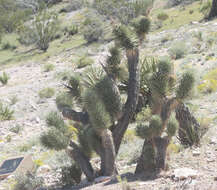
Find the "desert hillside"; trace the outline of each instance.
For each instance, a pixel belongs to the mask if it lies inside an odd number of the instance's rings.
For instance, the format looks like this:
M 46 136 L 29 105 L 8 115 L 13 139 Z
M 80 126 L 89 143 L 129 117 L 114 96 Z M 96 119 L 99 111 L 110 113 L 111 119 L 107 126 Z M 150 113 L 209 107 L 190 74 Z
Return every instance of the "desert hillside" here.
M 207 0 L 154 0 L 137 0 L 133 1 L 125 0 L 44 0 L 0 0 L 0 164 L 9 158 L 31 155 L 34 166 L 33 170 L 24 173 L 14 172 L 1 180 L 1 173 L 6 169 L 0 166 L 0 190 L 74 190 L 78 189 L 91 190 L 144 190 L 148 189 L 159 190 L 217 190 L 217 18 L 207 19 L 213 4 Z M 166 162 L 159 166 L 155 166 L 162 160 Z M 166 150 L 161 154 L 166 140 Z

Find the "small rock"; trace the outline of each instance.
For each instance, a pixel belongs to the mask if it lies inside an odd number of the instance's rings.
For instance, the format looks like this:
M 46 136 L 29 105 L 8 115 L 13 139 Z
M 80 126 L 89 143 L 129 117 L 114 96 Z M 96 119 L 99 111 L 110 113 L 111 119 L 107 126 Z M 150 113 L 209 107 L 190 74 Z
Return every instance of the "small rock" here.
M 192 152 L 193 156 L 199 156 L 200 155 L 200 151 L 199 150 L 195 150 Z
M 95 178 L 94 182 L 97 183 L 99 183 L 107 181 L 111 179 L 111 177 L 109 176 L 101 176 L 97 178 Z
M 40 166 L 37 170 L 37 175 L 42 175 L 47 173 L 51 171 L 51 170 L 50 166 L 46 165 L 42 165 L 44 166 Z
M 176 179 L 183 180 L 189 178 L 195 179 L 199 174 L 198 175 L 198 171 L 188 168 L 177 168 L 179 169 L 175 169 L 173 173 L 173 177 Z

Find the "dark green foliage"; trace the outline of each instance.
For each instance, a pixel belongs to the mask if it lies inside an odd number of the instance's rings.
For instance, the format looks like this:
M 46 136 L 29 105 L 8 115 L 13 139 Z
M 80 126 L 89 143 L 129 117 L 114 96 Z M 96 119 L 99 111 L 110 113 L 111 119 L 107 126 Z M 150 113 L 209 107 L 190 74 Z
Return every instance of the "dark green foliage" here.
M 122 108 L 121 102 L 121 98 L 119 93 L 116 88 L 117 88 L 114 83 L 110 78 L 106 77 L 104 77 L 100 82 L 96 84 L 96 87 L 97 93 L 102 100 L 106 110 L 110 115 L 113 120 L 115 121 L 120 113 Z
M 40 138 L 42 144 L 47 148 L 57 150 L 57 151 L 67 148 L 69 141 L 69 137 L 68 137 L 64 134 L 62 133 L 58 130 L 53 127 L 54 128 L 52 128 L 46 132 L 44 132 Z
M 62 175 L 61 180 L 62 184 L 67 185 L 74 185 L 80 183 L 81 179 L 82 172 L 80 168 L 75 164 L 70 165 L 72 166 L 67 166 L 61 167 L 61 173 Z
M 63 130 L 64 127 L 65 129 L 65 124 L 62 118 L 58 112 L 55 112 L 53 111 L 49 113 L 46 118 L 46 124 L 50 127 L 55 127 L 56 129 Z
M 175 118 L 172 117 L 169 121 L 167 125 L 167 133 L 169 137 L 173 137 L 176 133 L 178 127 L 178 123 Z
M 132 49 L 137 46 L 138 46 L 138 40 L 133 34 L 126 26 L 122 25 L 121 26 L 117 26 L 114 30 L 113 32 L 117 41 L 118 43 L 119 41 L 120 46 L 128 50 L 128 49 Z
M 92 146 L 91 145 L 88 141 L 92 138 L 92 134 L 89 130 L 91 129 L 87 127 L 86 127 L 83 129 L 79 130 L 78 136 L 79 146 L 80 146 L 83 153 L 89 158 L 91 157 L 93 150 Z
M 167 94 L 169 86 L 168 85 L 169 79 L 169 75 L 171 71 L 171 65 L 170 61 L 165 59 L 166 60 L 160 60 L 157 65 L 157 72 L 153 73 L 150 83 L 150 87 L 152 91 L 153 95 L 158 96 L 163 96 Z
M 192 89 L 194 85 L 195 80 L 193 74 L 191 72 L 187 72 L 182 75 L 182 80 L 181 78 L 180 83 L 178 87 L 176 92 L 176 96 L 177 98 L 182 100 L 183 99 L 187 98 L 189 96 Z
M 141 124 L 141 123 L 137 125 L 136 128 L 136 135 L 143 139 L 146 139 L 151 138 L 151 134 L 149 128 L 149 126 L 147 125 Z
M 159 136 L 161 134 L 162 130 L 162 123 L 161 118 L 157 115 L 156 115 L 152 116 L 152 117 L 149 124 L 149 128 L 151 132 L 151 136 L 153 137 L 154 136 Z
M 15 45 L 11 45 L 10 42 L 5 41 L 7 42 L 2 42 L 1 48 L 3 49 L 1 50 L 13 50 L 17 48 Z
M 6 85 L 7 84 L 9 79 L 10 79 L 9 75 L 5 72 L 3 72 L 3 73 L 0 77 L 0 82 L 4 85 Z
M 148 32 L 150 28 L 150 20 L 147 18 L 143 16 L 140 17 L 135 19 L 132 24 L 135 29 L 136 32 L 138 36 L 144 35 L 144 34 L 148 33 Z
M 47 117 L 46 120 L 47 125 L 49 126 L 49 130 L 48 131 L 43 133 L 40 139 L 43 145 L 48 148 L 57 150 L 61 150 L 66 148 L 67 147 L 71 136 L 67 126 L 64 122 L 63 118 L 56 112 L 50 112 Z
M 162 12 L 158 14 L 157 17 L 158 19 L 163 21 L 168 19 L 169 18 L 168 14 L 167 14 L 163 12 Z
M 88 112 L 90 121 L 93 128 L 98 132 L 99 132 L 104 129 L 109 127 L 111 123 L 111 119 L 109 113 L 108 113 L 104 104 L 100 97 L 99 97 L 94 89 L 89 89 L 85 92 L 83 100 L 84 102 L 84 106 L 87 111 Z
M 73 97 L 67 92 L 64 92 L 60 94 L 56 97 L 56 104 L 57 106 L 60 111 L 64 109 L 62 108 L 69 108 L 73 106 L 74 105 L 73 101 Z
M 79 76 L 75 75 L 74 75 L 70 77 L 69 80 L 68 85 L 70 89 L 70 93 L 74 98 L 79 99 L 81 98 L 82 89 L 81 82 Z

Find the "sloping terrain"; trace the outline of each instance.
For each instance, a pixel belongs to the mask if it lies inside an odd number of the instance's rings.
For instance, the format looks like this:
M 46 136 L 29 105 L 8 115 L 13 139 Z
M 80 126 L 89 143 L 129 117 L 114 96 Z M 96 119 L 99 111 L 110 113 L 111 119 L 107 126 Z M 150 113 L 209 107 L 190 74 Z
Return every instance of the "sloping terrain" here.
M 147 35 L 147 39 L 142 49 L 142 56 L 162 56 L 169 55 L 171 48 L 180 43 L 185 50 L 185 54 L 182 58 L 174 60 L 175 72 L 177 76 L 185 70 L 192 70 L 195 74 L 197 78 L 197 83 L 193 100 L 188 100 L 187 104 L 191 110 L 198 119 L 208 130 L 201 142 L 201 147 L 194 149 L 185 149 L 176 144 L 177 140 L 175 140 L 174 147 L 170 149 L 171 154 L 169 163 L 170 167 L 169 171 L 161 174 L 157 179 L 144 180 L 141 178 L 133 177 L 127 172 L 133 172 L 135 168 L 135 164 L 128 161 L 133 160 L 134 156 L 139 154 L 141 148 L 142 142 L 135 136 L 122 146 L 117 161 L 118 171 L 125 176 L 128 182 L 115 182 L 112 184 L 106 182 L 94 185 L 83 182 L 82 186 L 68 188 L 68 190 L 78 189 L 93 190 L 104 189 L 113 190 L 126 190 L 128 185 L 133 189 L 138 190 L 147 189 L 162 190 L 171 189 L 178 190 L 184 189 L 217 190 L 217 125 L 217 87 L 209 93 L 209 86 L 201 87 L 200 84 L 205 84 L 210 78 L 204 78 L 209 71 L 214 71 L 217 67 L 217 20 L 214 21 L 201 23 L 194 21 L 189 24 L 185 24 L 175 29 L 168 29 L 166 25 L 162 30 L 152 32 Z M 38 138 L 43 131 L 46 130 L 45 117 L 50 110 L 56 110 L 55 97 L 64 87 L 61 78 L 76 70 L 80 71 L 77 67 L 78 58 L 87 54 L 97 64 L 106 57 L 107 51 L 110 43 L 86 45 L 80 34 L 74 36 L 67 41 L 59 40 L 52 42 L 50 50 L 45 54 L 34 56 L 17 64 L 8 64 L 10 66 L 0 67 L 0 71 L 5 71 L 10 77 L 8 84 L 4 86 L 0 84 L 0 100 L 8 105 L 14 111 L 13 120 L 0 122 L 0 162 L 12 156 L 31 154 L 37 165 L 48 165 L 53 169 L 50 173 L 44 175 L 47 185 L 52 187 L 58 177 L 55 166 L 64 160 L 58 159 L 64 154 L 51 151 L 49 151 L 41 146 Z M 197 173 L 193 179 L 189 178 L 182 180 L 174 178 L 174 170 L 179 169 L 184 167 L 194 169 Z M 40 97 L 40 91 L 48 87 L 54 89 L 54 95 L 49 98 Z M 9 190 L 12 184 L 10 178 L 0 182 L 0 190 Z M 47 64 L 52 64 L 54 68 L 50 72 L 45 72 Z M 79 12 L 66 13 L 65 18 L 70 18 Z M 5 52 L 0 52 L 0 59 L 3 54 Z M 211 37 L 212 44 L 208 43 Z M 19 131 L 14 132 L 17 127 Z

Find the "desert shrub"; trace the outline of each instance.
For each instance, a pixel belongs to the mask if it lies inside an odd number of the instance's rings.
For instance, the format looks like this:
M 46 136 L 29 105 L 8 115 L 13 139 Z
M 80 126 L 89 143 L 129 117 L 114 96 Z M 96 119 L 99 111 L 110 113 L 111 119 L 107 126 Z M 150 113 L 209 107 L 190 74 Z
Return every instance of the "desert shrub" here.
M 11 133 L 12 132 L 18 134 L 21 130 L 22 129 L 21 125 L 18 124 L 14 126 L 9 129 Z
M 53 95 L 54 97 L 55 91 L 53 88 L 45 88 L 39 91 L 39 97 L 42 98 L 51 98 Z
M 170 56 L 176 59 L 180 59 L 181 58 L 185 55 L 187 51 L 186 46 L 184 42 L 178 42 L 174 44 L 173 44 L 171 48 L 170 47 L 169 52 Z
M 214 69 L 210 71 L 204 75 L 202 83 L 199 85 L 198 86 L 198 90 L 203 93 L 209 93 L 216 92 L 217 90 L 217 69 Z
M 202 31 L 197 31 L 199 32 L 195 32 L 193 35 L 194 37 L 200 41 L 203 41 L 203 35 Z
M 167 14 L 163 12 L 159 13 L 157 16 L 158 20 L 162 20 L 163 21 L 168 19 L 169 18 L 168 14 Z
M 53 64 L 45 64 L 44 67 L 44 72 L 46 72 L 53 71 L 55 67 Z
M 5 72 L 3 72 L 3 73 L 0 77 L 0 82 L 4 85 L 6 85 L 7 84 L 9 79 L 10 79 L 9 75 Z
M 168 7 L 172 7 L 180 5 L 185 5 L 190 4 L 196 1 L 200 1 L 198 0 L 168 0 L 167 3 L 166 7 L 167 6 Z
M 84 4 L 84 0 L 70 0 L 68 4 L 63 8 L 60 10 L 60 13 L 64 12 L 68 13 L 66 12 L 71 12 L 76 10 L 81 9 Z
M 16 46 L 11 44 L 10 42 L 6 41 L 4 43 L 3 41 L 1 46 L 2 50 L 11 50 L 9 49 L 13 50 L 17 48 Z
M 151 0 L 136 0 L 132 1 L 118 0 L 120 1 L 113 0 L 109 1 L 105 0 L 94 0 L 93 5 L 93 6 L 100 14 L 104 15 L 108 18 L 112 18 L 110 17 L 117 19 L 122 23 L 127 24 L 133 19 L 140 15 L 147 15 L 152 2 Z
M 70 35 L 72 35 L 70 36 L 74 35 L 78 33 L 78 26 L 77 26 L 73 24 L 73 25 L 70 26 L 65 28 L 64 31 Z
M 83 68 L 85 67 L 93 64 L 94 62 L 92 59 L 86 56 L 84 56 L 80 58 L 78 62 L 77 68 L 80 68 L 78 69 Z
M 29 172 L 25 174 L 22 174 L 24 173 L 18 174 L 16 175 L 15 178 L 16 183 L 13 189 L 14 190 L 30 190 L 37 189 L 43 187 L 43 185 L 44 181 L 42 177 L 38 177 L 34 174 Z
M 81 177 L 82 173 L 80 168 L 75 164 L 70 165 L 72 166 L 65 166 L 61 167 L 61 174 L 62 176 L 61 181 L 63 185 L 74 185 L 80 183 L 81 179 Z
M 14 111 L 10 109 L 10 107 L 6 105 L 2 105 L 4 104 L 1 102 L 0 103 L 0 121 L 9 120 L 13 119 L 13 117 Z
M 26 45 L 35 44 L 41 50 L 45 51 L 48 49 L 49 45 L 50 42 L 55 39 L 59 24 L 57 17 L 57 15 L 53 13 L 50 13 L 47 9 L 43 9 L 43 10 L 36 14 L 32 22 L 21 25 L 18 31 L 19 31 L 19 36 L 20 36 L 19 40 L 22 44 Z
M 0 24 L 1 28 L 3 28 L 5 32 L 9 32 L 10 33 L 14 31 L 19 25 L 21 21 L 26 19 L 27 13 L 28 11 L 21 9 L 16 5 L 15 1 L 11 0 L 0 0 L 0 13 L 1 11 L 0 18 Z
M 87 15 L 86 19 L 83 24 L 84 26 L 83 30 L 83 34 L 85 39 L 88 43 L 93 43 L 91 42 L 97 41 L 103 37 L 103 31 L 104 33 L 103 27 L 103 23 L 100 19 L 95 16 L 97 15 L 91 16 L 90 14 L 89 18 Z

